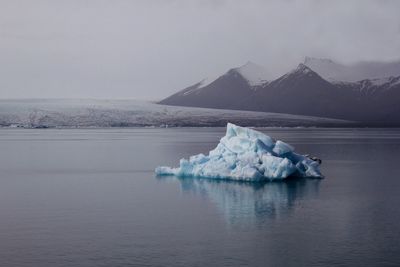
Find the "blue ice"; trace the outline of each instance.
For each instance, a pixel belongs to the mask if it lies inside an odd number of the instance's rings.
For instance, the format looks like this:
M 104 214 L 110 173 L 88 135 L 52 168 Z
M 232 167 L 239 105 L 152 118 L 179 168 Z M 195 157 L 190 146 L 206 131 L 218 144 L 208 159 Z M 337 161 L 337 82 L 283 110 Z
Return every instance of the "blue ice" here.
M 155 171 L 157 175 L 174 175 L 180 177 L 197 177 L 217 179 L 226 179 L 244 181 L 281 180 L 290 176 L 323 178 L 319 169 L 320 163 L 306 156 L 298 154 L 294 152 L 294 147 L 280 140 L 276 141 L 272 138 L 258 131 L 228 123 L 227 126 L 226 135 L 222 137 L 216 148 L 210 151 L 208 155 L 200 154 L 192 156 L 188 159 L 181 159 L 179 167 L 175 168 L 167 167 L 163 166 L 157 167 Z

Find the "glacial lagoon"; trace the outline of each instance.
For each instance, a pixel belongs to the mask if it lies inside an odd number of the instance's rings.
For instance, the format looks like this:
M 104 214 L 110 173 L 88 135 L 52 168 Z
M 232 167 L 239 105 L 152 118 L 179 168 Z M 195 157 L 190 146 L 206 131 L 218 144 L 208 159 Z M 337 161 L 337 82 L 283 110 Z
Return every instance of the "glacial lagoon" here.
M 216 266 L 400 266 L 400 247 L 398 243 L 400 236 L 400 129 L 330 129 L 308 128 L 260 128 L 262 132 L 293 145 L 297 151 L 317 156 L 323 160 L 321 168 L 325 179 L 289 179 L 281 182 L 249 183 L 155 176 L 154 167 L 161 165 L 173 166 L 182 158 L 210 151 L 225 133 L 225 128 L 116 128 L 112 129 L 0 129 L 0 266 Z

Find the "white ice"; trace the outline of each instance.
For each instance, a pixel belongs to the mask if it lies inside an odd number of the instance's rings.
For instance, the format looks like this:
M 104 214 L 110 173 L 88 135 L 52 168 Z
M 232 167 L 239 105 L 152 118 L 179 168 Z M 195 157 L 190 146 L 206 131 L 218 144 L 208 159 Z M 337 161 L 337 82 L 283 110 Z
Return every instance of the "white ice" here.
M 281 141 L 276 141 L 272 138 L 260 132 L 247 128 L 228 123 L 226 134 L 220 141 L 216 148 L 210 151 L 208 155 L 200 154 L 192 156 L 188 159 L 180 159 L 180 167 L 174 168 L 161 166 L 157 167 L 155 171 L 157 175 L 173 175 L 181 177 L 198 177 L 218 179 L 226 179 L 246 181 L 281 180 L 290 176 L 303 177 L 312 177 L 321 178 L 323 177 L 319 169 L 319 162 L 313 160 L 307 157 L 294 152 L 294 148 L 290 145 Z

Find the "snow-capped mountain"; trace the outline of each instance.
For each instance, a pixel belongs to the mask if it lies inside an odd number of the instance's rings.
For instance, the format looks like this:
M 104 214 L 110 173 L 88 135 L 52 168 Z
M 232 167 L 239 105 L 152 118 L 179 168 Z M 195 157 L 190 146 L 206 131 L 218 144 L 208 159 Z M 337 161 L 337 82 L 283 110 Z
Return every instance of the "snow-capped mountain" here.
M 339 92 L 335 86 L 324 79 L 318 74 L 302 63 L 297 68 L 275 80 L 265 84 L 243 103 L 243 107 L 251 107 L 251 110 L 255 110 L 287 113 L 294 114 L 315 114 L 322 117 L 341 117 L 342 114 L 346 107 L 338 110 L 336 104 L 338 102 L 345 103 L 353 92 L 343 93 Z M 335 98 L 335 102 L 331 101 Z
M 385 63 L 377 62 L 362 62 L 349 65 L 340 64 L 328 59 L 317 59 L 308 57 L 298 67 L 276 79 L 271 79 L 272 76 L 250 75 L 245 70 L 252 70 L 255 64 L 246 64 L 239 68 L 232 69 L 204 87 L 199 83 L 183 90 L 161 101 L 160 103 L 170 105 L 221 108 L 284 113 L 325 117 L 360 121 L 372 124 L 400 124 L 400 77 L 400 62 Z M 251 75 L 257 71 L 250 71 Z
M 268 73 L 266 69 L 263 67 L 257 64 L 250 61 L 249 60 L 246 64 L 240 67 L 235 69 L 238 73 L 239 73 L 246 79 L 250 86 L 258 86 L 263 84 L 271 79 L 272 75 Z
M 207 79 L 197 83 L 159 102 L 161 104 L 187 106 L 220 108 L 237 109 L 241 100 L 251 94 L 255 89 L 268 81 L 268 77 L 270 77 L 265 69 L 255 63 L 249 62 L 240 67 L 231 69 L 219 77 L 213 80 Z
M 305 57 L 304 64 L 316 72 L 320 75 L 325 79 L 329 81 L 333 81 L 356 82 L 361 80 L 383 78 L 393 76 L 400 76 L 400 61 L 388 62 L 359 62 L 352 64 L 347 65 L 335 62 L 329 59 L 321 59 L 309 57 Z
M 364 97 L 372 98 L 376 96 L 383 95 L 393 90 L 398 90 L 395 88 L 400 88 L 400 76 L 396 77 L 391 76 L 391 77 L 380 78 L 370 79 L 365 79 L 360 81 L 354 82 L 334 82 L 335 86 L 344 90 L 351 90 L 355 92 Z

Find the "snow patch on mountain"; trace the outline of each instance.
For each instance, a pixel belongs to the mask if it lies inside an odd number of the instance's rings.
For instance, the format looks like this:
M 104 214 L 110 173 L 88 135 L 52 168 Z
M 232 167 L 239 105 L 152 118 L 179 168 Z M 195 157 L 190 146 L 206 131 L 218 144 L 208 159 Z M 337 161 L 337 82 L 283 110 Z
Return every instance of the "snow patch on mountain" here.
M 400 61 L 386 62 L 359 62 L 352 64 L 347 65 L 335 62 L 329 59 L 322 59 L 310 57 L 305 57 L 304 64 L 316 72 L 322 77 L 327 80 L 331 82 L 337 82 L 341 81 L 346 82 L 355 82 L 367 79 L 376 79 L 393 76 L 400 76 Z
M 182 92 L 181 95 L 185 95 L 183 96 L 189 95 L 195 93 L 197 93 L 201 91 L 200 89 L 201 89 L 209 85 L 215 81 L 218 77 L 213 77 L 211 78 L 206 78 L 201 81 L 193 86 Z
M 396 77 L 390 76 L 392 77 L 387 77 L 371 79 L 365 79 L 360 81 L 354 82 L 333 82 L 333 84 L 346 87 L 346 88 L 350 88 L 355 91 L 357 91 L 363 94 L 364 95 L 369 95 L 369 96 L 386 91 L 390 90 L 399 85 L 400 85 L 400 76 Z
M 212 77 L 208 77 L 204 79 L 200 82 L 199 88 L 203 88 L 209 85 L 214 82 L 214 81 L 218 79 L 218 76 L 214 76 Z
M 400 84 L 400 76 L 396 77 L 390 76 L 392 77 L 388 77 L 380 79 L 374 79 L 370 81 L 375 85 L 378 86 L 386 85 L 388 88 L 388 89 L 398 85 Z
M 252 87 L 256 87 L 263 84 L 267 83 L 270 77 L 270 76 L 264 67 L 261 66 L 252 62 L 248 61 L 247 63 L 239 67 L 232 69 L 223 75 L 226 75 L 233 71 L 241 75 L 248 83 Z M 192 88 L 188 90 L 184 91 L 182 95 L 187 95 L 198 92 L 203 88 L 207 87 L 218 79 L 218 78 L 222 76 L 211 76 L 202 80 Z
M 307 66 L 301 63 L 296 67 L 296 68 L 282 76 L 278 79 L 276 80 L 278 84 L 285 80 L 291 77 L 297 77 L 306 75 L 307 76 L 311 76 L 316 74 Z
M 393 78 L 394 77 L 386 77 L 382 78 L 378 78 L 372 79 L 370 80 L 371 84 L 371 85 L 376 86 L 381 86 L 385 84 L 390 84 Z
M 258 86 L 262 84 L 267 82 L 270 78 L 269 74 L 264 67 L 249 61 L 244 65 L 238 68 L 236 68 L 236 71 L 240 73 L 248 82 L 250 86 Z
M 200 88 L 201 90 L 201 82 L 199 83 L 195 86 L 192 88 L 190 88 L 190 89 L 183 92 L 182 91 L 182 95 L 188 95 L 193 93 L 197 91 L 199 91 Z

